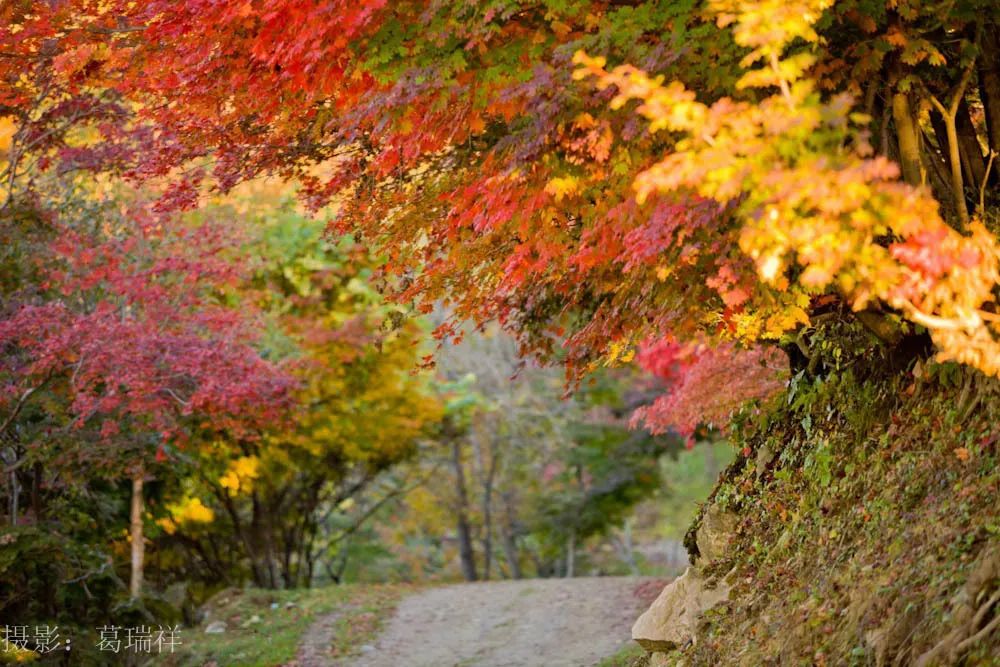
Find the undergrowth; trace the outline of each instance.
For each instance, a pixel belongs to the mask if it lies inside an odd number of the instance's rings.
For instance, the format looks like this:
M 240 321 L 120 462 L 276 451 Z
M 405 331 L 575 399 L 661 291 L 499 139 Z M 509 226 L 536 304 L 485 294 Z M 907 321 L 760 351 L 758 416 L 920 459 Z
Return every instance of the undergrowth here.
M 804 370 L 794 377 L 786 394 L 766 410 L 745 412 L 733 438 L 743 452 L 713 491 L 713 501 L 741 518 L 728 558 L 706 566 L 710 574 L 726 577 L 734 586 L 729 602 L 709 612 L 694 646 L 670 655 L 670 663 L 703 665 L 879 665 L 1000 664 L 997 593 L 1000 588 L 1000 472 L 997 468 L 1000 406 L 997 383 L 953 365 L 916 362 L 907 373 L 872 373 L 862 379 L 850 365 L 811 378 Z
M 166 667 L 208 666 L 223 667 L 270 667 L 276 665 L 300 665 L 296 658 L 304 635 L 315 621 L 326 615 L 335 614 L 329 647 L 320 647 L 328 665 L 350 660 L 360 645 L 374 640 L 386 619 L 392 614 L 399 599 L 412 590 L 412 586 L 396 585 L 362 586 L 358 584 L 296 590 L 228 589 L 218 594 L 203 607 L 205 619 L 201 626 L 184 630 L 184 644 L 173 655 L 161 655 L 152 663 Z M 210 635 L 204 631 L 216 620 L 226 623 L 225 632 Z

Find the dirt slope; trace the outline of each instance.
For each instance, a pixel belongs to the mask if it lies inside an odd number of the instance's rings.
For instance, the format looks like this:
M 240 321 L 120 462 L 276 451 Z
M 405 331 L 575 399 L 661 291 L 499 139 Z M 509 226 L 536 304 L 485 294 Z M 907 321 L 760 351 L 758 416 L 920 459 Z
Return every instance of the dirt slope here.
M 380 638 L 351 663 L 352 667 L 562 667 L 593 665 L 618 651 L 630 638 L 630 626 L 665 582 L 648 579 L 619 577 L 508 581 L 454 585 L 421 592 L 403 600 Z

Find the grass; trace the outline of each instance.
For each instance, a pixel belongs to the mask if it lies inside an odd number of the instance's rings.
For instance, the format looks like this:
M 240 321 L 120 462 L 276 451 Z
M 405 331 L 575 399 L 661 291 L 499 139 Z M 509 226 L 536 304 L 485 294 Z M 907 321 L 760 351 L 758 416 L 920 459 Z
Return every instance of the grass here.
M 628 642 L 615 654 L 604 659 L 596 667 L 644 667 L 647 663 L 647 652 L 634 642 Z
M 313 622 L 327 614 L 339 614 L 333 629 L 333 639 L 329 654 L 333 657 L 346 657 L 353 654 L 360 646 L 373 640 L 385 620 L 392 614 L 399 599 L 413 588 L 399 585 L 344 585 L 305 590 L 277 591 L 254 589 L 228 589 L 216 595 L 205 607 L 205 620 L 199 627 L 182 630 L 181 637 L 183 644 L 174 654 L 161 656 L 153 664 L 168 667 L 222 666 L 231 667 L 270 667 L 287 663 L 295 658 L 304 634 Z M 205 634 L 204 629 L 214 621 L 224 621 L 227 627 L 225 633 Z

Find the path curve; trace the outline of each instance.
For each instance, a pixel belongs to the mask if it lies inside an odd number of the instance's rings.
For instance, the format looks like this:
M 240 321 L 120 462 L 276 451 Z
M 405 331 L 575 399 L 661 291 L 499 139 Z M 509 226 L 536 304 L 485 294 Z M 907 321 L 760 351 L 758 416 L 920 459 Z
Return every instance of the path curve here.
M 404 599 L 375 645 L 365 647 L 366 651 L 348 664 L 354 667 L 575 667 L 593 665 L 614 654 L 630 639 L 630 628 L 637 616 L 644 610 L 666 582 L 650 578 L 620 577 L 593 577 L 568 579 L 543 579 L 460 584 L 427 590 Z

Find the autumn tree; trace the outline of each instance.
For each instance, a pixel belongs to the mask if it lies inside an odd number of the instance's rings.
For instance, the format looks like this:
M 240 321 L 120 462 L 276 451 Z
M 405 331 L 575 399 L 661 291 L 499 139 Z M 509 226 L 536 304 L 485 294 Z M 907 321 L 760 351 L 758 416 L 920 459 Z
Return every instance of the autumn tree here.
M 989 58 L 997 30 L 990 4 L 970 0 L 941 7 L 915 3 L 889 7 L 818 3 L 711 3 L 707 6 L 586 2 L 480 5 L 476 3 L 305 3 L 289 0 L 261 8 L 252 3 L 108 5 L 86 13 L 87 26 L 54 38 L 50 49 L 80 77 L 147 103 L 136 120 L 165 128 L 132 173 L 157 174 L 210 157 L 212 181 L 222 188 L 266 172 L 303 180 L 305 200 L 319 206 L 336 196 L 343 204 L 337 229 L 353 231 L 386 254 L 386 287 L 403 300 L 448 301 L 456 319 L 499 320 L 517 336 L 523 352 L 561 360 L 575 376 L 667 334 L 683 341 L 779 342 L 806 348 L 814 318 L 839 308 L 894 346 L 911 335 L 896 325 L 897 315 L 930 331 L 941 359 L 957 359 L 993 374 L 996 345 L 992 309 L 996 256 L 991 231 L 965 218 L 988 191 L 989 156 L 995 102 L 994 67 Z M 193 205 L 192 183 L 209 172 L 197 168 L 175 183 L 163 205 Z M 608 112 L 611 99 L 617 107 L 638 98 L 649 127 L 629 112 Z M 677 83 L 667 85 L 634 69 L 604 69 L 605 62 L 632 63 Z M 53 18 L 21 20 L 26 34 L 42 33 Z M 597 76 L 600 86 L 572 81 L 576 53 L 580 77 Z M 943 218 L 923 182 L 946 204 Z M 899 158 L 905 183 L 899 183 L 891 158 Z
M 144 130 L 130 123 L 130 106 L 109 88 L 85 85 L 88 58 L 104 59 L 110 52 L 81 31 L 79 59 L 55 47 L 51 31 L 88 21 L 66 4 L 7 3 L 0 11 L 4 46 L 0 74 L 0 173 L 4 188 L 0 204 L 0 235 L 4 240 L 0 317 L 0 436 L 3 442 L 6 542 L 12 552 L 49 542 L 67 547 L 47 577 L 69 578 L 88 594 L 87 579 L 108 577 L 109 562 L 93 562 L 96 551 L 83 558 L 58 535 L 78 527 L 56 515 L 76 496 L 126 476 L 131 482 L 129 597 L 142 606 L 145 534 L 144 484 L 167 458 L 166 449 L 186 446 L 194 429 L 252 435 L 262 425 L 281 417 L 292 378 L 256 353 L 250 313 L 232 310 L 218 297 L 239 277 L 240 264 L 231 253 L 233 236 L 217 219 L 193 226 L 150 201 L 149 192 L 113 179 L 131 161 Z M 53 588 L 44 601 L 46 613 L 54 616 L 59 608 Z M 9 599 L 24 605 L 21 588 Z
M 389 477 L 391 467 L 419 453 L 421 441 L 433 434 L 440 409 L 425 375 L 414 375 L 422 332 L 414 320 L 395 326 L 399 307 L 384 303 L 369 282 L 371 259 L 362 248 L 348 239 L 329 241 L 322 237 L 324 223 L 294 212 L 291 200 L 278 198 L 275 207 L 252 212 L 245 207 L 261 205 L 263 196 L 243 195 L 230 215 L 243 214 L 252 232 L 246 255 L 257 258 L 256 266 L 234 294 L 237 301 L 262 314 L 266 336 L 260 343 L 271 359 L 283 359 L 298 381 L 288 421 L 262 429 L 259 437 L 249 439 L 231 432 L 220 437 L 207 433 L 208 442 L 189 457 L 180 452 L 178 464 L 187 474 L 180 479 L 160 526 L 166 531 L 159 547 L 168 552 L 177 543 L 192 556 L 179 570 L 189 578 L 210 582 L 250 580 L 266 588 L 309 586 L 323 576 L 335 579 L 346 564 L 341 548 L 379 506 L 407 491 L 414 481 Z

